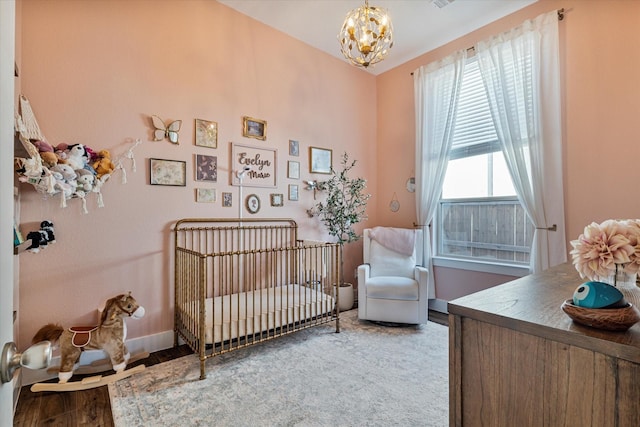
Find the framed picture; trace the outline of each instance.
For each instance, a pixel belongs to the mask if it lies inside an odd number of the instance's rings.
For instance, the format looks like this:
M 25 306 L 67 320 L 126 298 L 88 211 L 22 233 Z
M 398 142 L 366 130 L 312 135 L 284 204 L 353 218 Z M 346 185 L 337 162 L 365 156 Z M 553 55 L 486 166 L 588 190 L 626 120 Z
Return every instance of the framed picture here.
M 289 197 L 288 197 L 290 201 L 298 201 L 298 185 L 296 184 L 289 184 Z
M 196 202 L 205 203 L 212 203 L 216 201 L 216 189 L 210 188 L 197 188 L 196 191 Z
M 316 147 L 310 147 L 309 152 L 310 158 L 309 162 L 310 168 L 310 173 L 330 174 L 332 165 L 332 149 L 324 149 Z
M 232 193 L 230 192 L 223 192 L 222 195 L 222 206 L 225 207 L 232 207 L 232 198 L 233 200 Z
M 289 155 L 292 156 L 299 156 L 299 142 L 295 140 L 289 140 Z
M 186 186 L 186 161 L 169 160 L 150 158 L 150 184 L 153 185 L 176 186 Z
M 243 136 L 246 137 L 253 138 L 261 140 L 266 140 L 266 133 L 267 123 L 266 121 L 244 116 L 243 119 Z
M 216 122 L 200 119 L 195 119 L 195 145 L 198 146 L 213 148 L 217 148 L 217 142 L 218 126 Z
M 251 194 L 247 196 L 246 201 L 246 208 L 249 213 L 254 214 L 260 211 L 260 201 L 259 197 L 255 194 Z
M 291 179 L 299 179 L 300 177 L 300 163 L 297 161 L 288 161 L 288 170 L 287 177 Z
M 242 185 L 252 187 L 276 187 L 276 183 L 277 149 L 272 149 L 255 147 L 232 143 L 232 147 L 230 171 L 231 185 L 239 186 L 241 182 L 237 172 L 246 171 L 242 176 Z
M 195 171 L 195 177 L 196 181 L 200 181 L 217 182 L 217 156 L 212 156 L 196 154 Z
M 283 205 L 283 198 L 284 200 L 283 194 L 279 194 L 273 193 L 271 195 L 270 193 L 270 198 L 271 206 L 276 207 L 282 207 Z

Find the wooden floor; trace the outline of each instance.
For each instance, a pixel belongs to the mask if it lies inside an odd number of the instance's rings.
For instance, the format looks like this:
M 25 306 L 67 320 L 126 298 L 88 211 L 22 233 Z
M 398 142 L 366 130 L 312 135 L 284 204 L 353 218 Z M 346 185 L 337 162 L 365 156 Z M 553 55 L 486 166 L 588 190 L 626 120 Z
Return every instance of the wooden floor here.
M 21 390 L 17 408 L 14 418 L 14 426 L 34 427 L 38 426 L 60 426 L 71 427 L 78 426 L 109 427 L 114 426 L 111 410 L 109 395 L 107 386 L 83 391 L 71 392 L 44 392 L 34 393 L 30 391 L 30 386 L 25 386 Z M 149 358 L 130 364 L 128 368 L 141 364 L 149 366 L 193 353 L 186 345 L 152 353 Z M 448 314 L 430 311 L 428 320 L 448 326 Z M 75 376 L 72 380 L 77 380 L 81 376 Z M 104 373 L 108 375 L 114 371 Z
M 72 392 L 44 392 L 34 393 L 30 391 L 30 386 L 26 386 L 21 389 L 14 420 L 14 426 L 34 427 L 39 426 L 64 426 L 68 427 L 81 426 L 109 427 L 114 425 L 111 410 L 108 387 L 104 386 L 89 390 Z M 193 353 L 186 345 L 152 353 L 148 358 L 129 364 L 128 368 L 141 364 L 149 366 Z M 82 376 L 74 376 L 72 380 L 78 380 Z M 105 375 L 113 373 L 113 371 L 107 371 Z

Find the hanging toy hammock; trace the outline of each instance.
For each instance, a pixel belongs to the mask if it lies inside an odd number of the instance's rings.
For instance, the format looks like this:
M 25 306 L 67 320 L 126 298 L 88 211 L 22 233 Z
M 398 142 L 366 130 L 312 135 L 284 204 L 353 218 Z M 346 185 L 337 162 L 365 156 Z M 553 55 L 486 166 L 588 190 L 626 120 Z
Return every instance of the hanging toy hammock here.
M 122 184 L 126 183 L 126 171 L 123 165 L 124 159 L 130 159 L 133 173 L 136 169 L 133 151 L 141 142 L 140 138 L 135 140 L 126 153 L 111 161 L 109 150 L 101 150 L 98 155 L 88 147 L 81 144 L 61 144 L 54 148 L 47 141 L 39 126 L 29 101 L 24 95 L 20 95 L 19 102 L 19 111 L 15 117 L 15 131 L 28 156 L 27 158 L 16 158 L 16 170 L 19 176 L 17 180 L 31 185 L 46 198 L 59 198 L 61 207 L 67 207 L 67 200 L 74 198 L 81 200 L 83 213 L 88 213 L 87 206 L 87 197 L 91 194 L 96 194 L 98 207 L 104 207 L 104 203 L 101 189 L 105 182 L 118 170 L 122 171 Z M 106 168 L 97 172 L 93 165 L 101 164 L 106 161 Z

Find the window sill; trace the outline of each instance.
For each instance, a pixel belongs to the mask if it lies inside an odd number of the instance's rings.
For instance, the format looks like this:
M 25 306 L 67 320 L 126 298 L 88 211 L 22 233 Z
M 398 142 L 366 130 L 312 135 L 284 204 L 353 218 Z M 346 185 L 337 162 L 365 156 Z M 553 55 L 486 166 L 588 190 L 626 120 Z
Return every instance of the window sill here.
M 466 260 L 441 257 L 433 257 L 433 265 L 437 267 L 443 267 L 464 270 L 497 274 L 519 277 L 525 276 L 529 274 L 529 270 L 528 266 L 519 266 L 504 264 L 487 262 L 475 260 Z

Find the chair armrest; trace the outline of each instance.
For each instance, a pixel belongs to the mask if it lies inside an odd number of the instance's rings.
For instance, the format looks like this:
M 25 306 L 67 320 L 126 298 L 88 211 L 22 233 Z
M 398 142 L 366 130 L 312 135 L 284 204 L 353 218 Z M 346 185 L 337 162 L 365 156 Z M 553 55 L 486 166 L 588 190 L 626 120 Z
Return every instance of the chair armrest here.
M 414 279 L 418 282 L 419 286 L 419 298 L 422 299 L 423 297 L 427 298 L 429 297 L 428 292 L 428 272 L 427 268 L 420 266 L 416 266 L 414 272 Z

